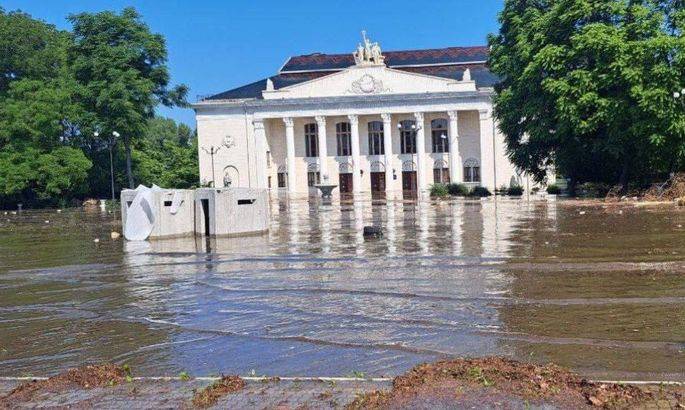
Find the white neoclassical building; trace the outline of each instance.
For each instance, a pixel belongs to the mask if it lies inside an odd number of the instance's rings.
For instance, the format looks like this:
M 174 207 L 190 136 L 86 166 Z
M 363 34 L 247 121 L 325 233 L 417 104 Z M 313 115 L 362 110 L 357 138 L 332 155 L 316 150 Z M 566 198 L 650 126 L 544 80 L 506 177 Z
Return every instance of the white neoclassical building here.
M 506 156 L 504 141 L 492 115 L 493 86 L 497 78 L 487 69 L 488 47 L 455 47 L 425 50 L 382 52 L 378 44 L 371 42 L 364 36 L 356 51 L 348 54 L 325 54 L 317 53 L 289 58 L 275 76 L 205 98 L 195 104 L 200 153 L 200 175 L 203 183 L 267 188 L 297 196 L 312 193 L 317 183 L 338 185 L 339 193 L 372 194 L 390 197 L 421 195 L 435 182 L 461 182 L 493 189 L 520 181 L 518 173 Z

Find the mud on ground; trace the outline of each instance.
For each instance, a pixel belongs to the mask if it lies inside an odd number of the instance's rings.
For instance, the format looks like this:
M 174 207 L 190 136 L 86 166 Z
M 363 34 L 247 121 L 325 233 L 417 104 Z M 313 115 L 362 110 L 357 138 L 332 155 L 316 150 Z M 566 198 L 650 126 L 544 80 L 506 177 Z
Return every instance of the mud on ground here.
M 567 409 L 590 408 L 639 408 L 670 409 L 685 408 L 685 386 L 652 386 L 646 387 L 588 382 L 579 376 L 553 364 L 541 365 L 522 363 L 498 357 L 457 359 L 419 365 L 390 382 L 365 380 L 339 381 L 306 381 L 270 379 L 246 381 L 237 376 L 224 376 L 215 381 L 174 379 L 168 380 L 132 379 L 127 368 L 113 365 L 89 366 L 71 370 L 48 379 L 23 383 L 0 381 L 0 409 L 61 407 L 82 408 L 224 408 L 293 409 L 298 408 L 397 409 L 402 408 L 423 409 L 446 408 L 550 408 Z
M 374 391 L 360 396 L 347 406 L 348 409 L 441 408 L 489 408 L 493 407 L 520 408 L 538 407 L 572 409 L 597 407 L 602 408 L 637 408 L 642 407 L 685 408 L 682 389 L 661 390 L 645 389 L 636 386 L 590 382 L 567 370 L 552 364 L 542 366 L 523 363 L 499 357 L 487 357 L 474 359 L 458 359 L 420 365 L 394 379 L 391 391 Z

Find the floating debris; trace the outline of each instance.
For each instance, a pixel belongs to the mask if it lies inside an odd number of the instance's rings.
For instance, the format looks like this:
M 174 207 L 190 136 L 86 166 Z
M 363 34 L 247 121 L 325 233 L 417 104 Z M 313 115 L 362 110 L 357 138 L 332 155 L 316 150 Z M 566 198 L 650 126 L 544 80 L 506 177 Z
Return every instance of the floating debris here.
M 121 235 L 121 234 L 115 231 L 112 231 L 110 235 L 111 237 L 111 239 L 118 239 Z

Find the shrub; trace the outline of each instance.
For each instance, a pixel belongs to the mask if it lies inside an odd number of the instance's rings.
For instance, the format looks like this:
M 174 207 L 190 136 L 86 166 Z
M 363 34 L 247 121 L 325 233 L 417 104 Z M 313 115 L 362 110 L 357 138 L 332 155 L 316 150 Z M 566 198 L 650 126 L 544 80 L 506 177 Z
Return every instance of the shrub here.
M 430 186 L 430 196 L 436 198 L 443 198 L 449 196 L 449 191 L 447 185 L 441 183 L 437 183 Z
M 490 196 L 493 194 L 485 187 L 479 186 L 475 186 L 471 191 L 469 195 L 469 196 L 476 197 L 485 197 Z
M 561 189 L 558 185 L 554 184 L 551 184 L 547 186 L 547 193 L 553 195 L 557 195 L 561 194 Z
M 523 195 L 523 191 L 524 191 L 522 186 L 514 185 L 512 185 L 507 189 L 506 194 L 510 196 L 519 196 Z
M 505 186 L 507 185 L 503 185 L 496 189 L 495 190 L 495 195 L 503 195 L 507 194 L 508 190 L 509 189 Z
M 470 191 L 468 187 L 464 184 L 458 183 L 451 183 L 447 185 L 447 186 L 449 194 L 453 196 L 465 196 L 469 195 Z

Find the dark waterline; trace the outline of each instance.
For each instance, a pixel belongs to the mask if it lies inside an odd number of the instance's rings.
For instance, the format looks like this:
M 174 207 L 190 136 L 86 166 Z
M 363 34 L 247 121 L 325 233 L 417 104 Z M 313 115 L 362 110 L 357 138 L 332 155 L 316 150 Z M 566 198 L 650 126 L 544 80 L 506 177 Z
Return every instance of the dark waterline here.
M 109 232 L 120 229 L 115 216 L 99 210 L 31 211 L 0 216 L 0 376 L 45 375 L 86 363 L 109 361 L 130 364 L 139 375 L 176 374 L 182 370 L 198 375 L 226 373 L 281 375 L 348 375 L 357 370 L 376 376 L 398 374 L 417 363 L 452 356 L 506 355 L 512 358 L 563 364 L 591 377 L 633 379 L 685 379 L 685 212 L 673 207 L 636 207 L 629 205 L 579 204 L 569 201 L 490 199 L 482 201 L 332 204 L 272 202 L 271 232 L 268 236 L 211 240 L 190 238 L 140 243 L 109 239 Z M 385 238 L 365 241 L 361 228 L 374 222 L 384 225 Z

